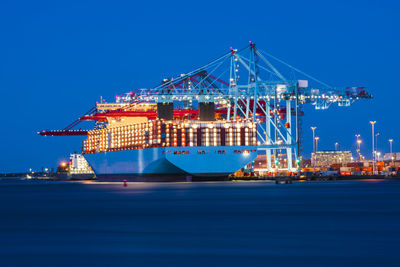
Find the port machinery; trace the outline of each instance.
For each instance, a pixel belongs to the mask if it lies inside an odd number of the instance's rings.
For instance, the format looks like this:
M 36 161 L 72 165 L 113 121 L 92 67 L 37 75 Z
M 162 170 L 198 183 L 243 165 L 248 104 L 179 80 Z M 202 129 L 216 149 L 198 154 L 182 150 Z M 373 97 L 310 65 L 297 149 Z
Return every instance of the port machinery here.
M 146 117 L 151 120 L 157 118 L 157 108 L 165 104 L 173 105 L 173 118 L 180 120 L 193 120 L 199 118 L 199 105 L 215 114 L 216 119 L 230 121 L 246 121 L 257 122 L 258 150 L 265 151 L 268 172 L 285 171 L 296 171 L 300 167 L 301 153 L 301 127 L 302 105 L 311 103 L 317 110 L 326 109 L 335 103 L 339 106 L 345 107 L 349 106 L 358 99 L 368 99 L 373 97 L 367 92 L 365 87 L 333 87 L 290 65 L 284 61 L 256 47 L 252 41 L 244 49 L 230 49 L 227 53 L 201 67 L 173 78 L 165 79 L 157 86 L 153 88 L 139 89 L 116 96 L 116 101 L 112 103 L 106 103 L 102 100 L 94 107 L 62 130 L 41 131 L 37 133 L 44 136 L 87 135 L 87 130 L 73 130 L 81 121 L 95 121 L 99 127 L 109 120 L 119 120 L 125 117 Z

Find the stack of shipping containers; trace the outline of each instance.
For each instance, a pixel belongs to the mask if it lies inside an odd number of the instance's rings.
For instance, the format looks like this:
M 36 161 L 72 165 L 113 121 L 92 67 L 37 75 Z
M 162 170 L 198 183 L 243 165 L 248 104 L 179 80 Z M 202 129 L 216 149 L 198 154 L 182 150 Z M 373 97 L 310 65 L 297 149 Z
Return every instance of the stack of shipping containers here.
M 188 121 L 184 122 L 157 120 L 147 122 L 107 128 L 89 131 L 87 140 L 83 143 L 83 154 L 124 150 L 149 148 L 150 147 L 183 147 L 187 146 L 191 147 L 196 146 L 248 146 L 257 145 L 257 135 L 255 123 L 241 121 L 231 122 L 204 122 Z

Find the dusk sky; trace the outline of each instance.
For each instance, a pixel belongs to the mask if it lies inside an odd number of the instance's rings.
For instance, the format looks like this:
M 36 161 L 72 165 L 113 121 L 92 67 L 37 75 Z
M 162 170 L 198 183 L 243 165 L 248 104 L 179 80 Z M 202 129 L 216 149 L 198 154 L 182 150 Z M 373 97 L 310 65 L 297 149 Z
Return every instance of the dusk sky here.
M 334 106 L 327 110 L 317 111 L 311 106 L 306 106 L 303 120 L 304 156 L 308 158 L 312 149 L 312 133 L 309 126 L 317 126 L 316 134 L 320 137 L 319 150 L 333 150 L 335 142 L 340 142 L 340 149 L 355 151 L 355 134 L 360 134 L 363 141 L 361 152 L 367 157 L 371 157 L 371 129 L 370 120 L 376 120 L 376 132 L 380 133 L 378 140 L 378 151 L 389 152 L 388 139 L 393 138 L 393 151 L 400 151 L 399 101 L 400 97 L 399 75 L 400 49 L 400 3 L 396 1 L 151 1 L 0 1 L 0 79 L 2 123 L 0 135 L 1 145 L 0 172 L 27 171 L 30 167 L 38 171 L 43 167 L 56 167 L 57 163 L 67 159 L 72 152 L 80 150 L 83 137 L 40 137 L 35 132 L 45 129 L 62 129 L 92 107 L 101 97 L 112 101 L 115 95 L 137 88 L 148 88 L 158 85 L 162 78 L 189 71 L 227 52 L 230 46 L 241 48 L 251 40 L 260 48 L 302 70 L 334 86 L 366 86 L 375 99 L 356 102 L 353 106 L 345 108 Z

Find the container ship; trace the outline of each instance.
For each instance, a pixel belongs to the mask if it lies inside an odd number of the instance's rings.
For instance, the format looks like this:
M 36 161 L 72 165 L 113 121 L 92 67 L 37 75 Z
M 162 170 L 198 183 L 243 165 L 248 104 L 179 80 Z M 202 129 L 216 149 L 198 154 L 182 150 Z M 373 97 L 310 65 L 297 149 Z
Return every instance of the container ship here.
M 77 120 L 61 130 L 39 132 L 40 135 L 49 136 L 74 135 L 88 136 L 82 145 L 82 155 L 87 161 L 82 168 L 74 168 L 74 173 L 80 175 L 86 169 L 92 170 L 98 178 L 125 179 L 129 178 L 142 181 L 167 181 L 184 179 L 205 180 L 226 179 L 228 175 L 246 166 L 246 175 L 254 169 L 254 161 L 258 153 L 265 156 L 266 167 L 264 171 L 266 175 L 284 173 L 288 175 L 299 171 L 301 160 L 301 117 L 304 113 L 301 108 L 305 104 L 311 104 L 317 109 L 327 109 L 334 103 L 341 107 L 348 107 L 356 100 L 373 98 L 363 87 L 335 88 L 322 82 L 267 53 L 257 49 L 254 43 L 250 41 L 248 46 L 240 50 L 232 48 L 220 57 L 197 69 L 171 78 L 163 79 L 159 85 L 153 88 L 142 88 L 117 96 L 115 101 L 106 103 L 102 100 Z M 95 121 L 94 130 L 72 130 L 81 121 Z M 273 65 L 278 63 L 280 71 Z
M 256 159 L 257 155 L 257 123 L 243 120 L 229 121 L 216 119 L 214 103 L 198 103 L 197 119 L 192 119 L 182 116 L 174 117 L 173 103 L 160 103 L 156 104 L 144 103 L 137 103 L 131 106 L 128 112 L 126 106 L 122 114 L 118 103 L 98 103 L 96 109 L 102 112 L 87 117 L 92 120 L 94 116 L 101 116 L 106 113 L 102 127 L 87 131 L 87 139 L 83 141 L 82 153 L 98 178 L 116 180 L 126 179 L 140 181 L 212 180 L 227 179 L 228 175 L 235 172 Z M 109 116 L 113 111 L 118 112 L 119 116 Z M 155 111 L 156 118 L 152 118 L 151 111 Z M 186 110 L 185 114 L 192 113 L 193 110 Z

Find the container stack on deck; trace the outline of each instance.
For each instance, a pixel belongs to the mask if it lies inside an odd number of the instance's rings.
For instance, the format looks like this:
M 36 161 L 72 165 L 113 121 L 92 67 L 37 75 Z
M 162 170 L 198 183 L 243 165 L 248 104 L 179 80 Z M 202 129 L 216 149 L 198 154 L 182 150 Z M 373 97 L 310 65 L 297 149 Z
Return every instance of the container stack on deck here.
M 179 122 L 175 121 L 154 120 L 146 122 L 89 131 L 87 140 L 83 141 L 83 154 L 114 151 L 155 147 L 167 147 L 171 146 L 175 147 L 194 146 L 246 146 L 257 145 L 257 140 L 256 123 L 243 121 L 229 122 L 203 122 L 183 121 Z

